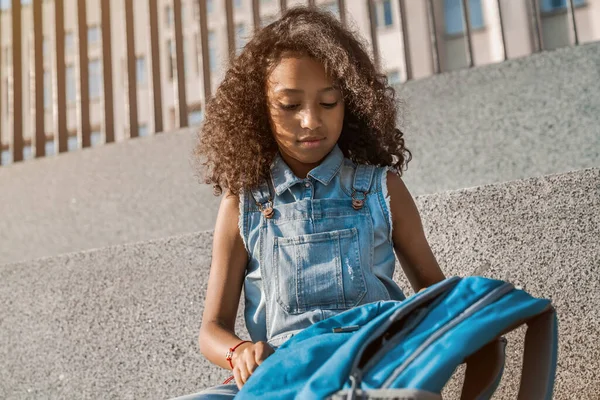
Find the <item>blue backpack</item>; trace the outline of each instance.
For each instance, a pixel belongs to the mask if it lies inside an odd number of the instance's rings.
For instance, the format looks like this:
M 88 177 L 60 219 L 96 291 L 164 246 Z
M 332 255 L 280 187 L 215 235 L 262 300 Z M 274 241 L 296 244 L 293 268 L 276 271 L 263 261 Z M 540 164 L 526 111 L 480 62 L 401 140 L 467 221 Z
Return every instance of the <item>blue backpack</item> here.
M 381 301 L 357 307 L 316 323 L 293 336 L 257 368 L 235 398 L 244 399 L 345 399 L 366 398 L 389 399 L 441 399 L 441 391 L 459 365 L 466 362 L 467 367 L 461 399 L 489 399 L 496 390 L 503 372 L 506 340 L 501 336 L 526 323 L 528 327 L 525 342 L 525 350 L 519 395 L 519 399 L 551 399 L 557 360 L 557 317 L 549 300 L 536 298 L 506 282 L 479 277 L 458 278 L 454 277 L 438 283 L 404 301 Z

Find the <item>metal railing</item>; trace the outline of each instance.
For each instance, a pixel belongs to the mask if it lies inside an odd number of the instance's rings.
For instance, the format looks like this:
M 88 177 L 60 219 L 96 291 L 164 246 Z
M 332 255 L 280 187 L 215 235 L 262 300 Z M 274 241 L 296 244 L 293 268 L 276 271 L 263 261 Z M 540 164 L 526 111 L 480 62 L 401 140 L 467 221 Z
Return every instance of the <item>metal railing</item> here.
M 35 116 L 32 126 L 34 131 L 30 141 L 40 145 L 35 146 L 35 157 L 45 157 L 46 133 L 44 99 L 44 59 L 42 26 L 47 23 L 54 26 L 55 43 L 54 66 L 56 88 L 53 109 L 54 132 L 59 153 L 68 151 L 66 85 L 64 0 L 54 0 L 54 21 L 46 21 L 42 10 L 43 0 L 30 0 L 33 11 L 33 81 L 35 85 L 32 112 Z M 90 83 L 88 50 L 86 1 L 77 1 L 78 75 L 77 113 L 80 147 L 91 147 L 90 131 L 90 97 L 87 89 Z M 101 16 L 101 45 L 103 74 L 102 85 L 103 122 L 105 143 L 115 142 L 114 88 L 111 34 L 111 0 L 99 0 Z M 160 30 L 157 0 L 147 0 L 149 19 L 148 34 L 152 100 L 154 132 L 163 132 L 163 92 L 159 51 Z M 125 23 L 127 87 L 127 99 L 126 103 L 130 137 L 138 136 L 138 103 L 134 30 L 134 0 L 123 0 Z M 173 33 L 175 44 L 175 71 L 173 81 L 176 93 L 175 104 L 178 127 L 188 127 L 188 111 L 185 80 L 181 0 L 170 0 L 174 16 Z M 13 88 L 21 88 L 23 83 L 22 62 L 23 42 L 22 22 L 21 0 L 11 0 L 12 40 L 12 67 L 9 72 Z M 199 25 L 204 100 L 211 98 L 211 77 L 206 0 L 197 0 L 199 9 Z M 424 0 L 426 5 L 433 74 L 437 74 L 443 71 L 440 59 L 439 9 L 443 9 L 442 0 Z M 13 140 L 11 150 L 14 163 L 23 160 L 24 141 L 23 134 L 24 111 L 21 90 L 14 89 L 10 92 L 13 109 L 11 115 Z M 407 16 L 407 0 L 398 0 L 400 34 L 402 38 L 404 65 L 407 81 L 414 78 L 411 49 L 416 45 L 410 41 L 410 20 Z M 378 14 L 381 1 L 364 0 L 370 24 L 370 36 L 374 60 L 379 67 L 381 60 L 378 38 Z M 535 52 L 544 49 L 539 0 L 526 0 L 529 7 L 531 29 L 534 33 Z M 461 0 L 466 48 L 467 67 L 474 67 L 471 18 L 469 0 Z M 234 57 L 236 52 L 233 0 L 223 0 L 226 22 L 228 50 L 229 57 Z M 507 47 L 501 0 L 496 0 L 503 48 L 503 59 L 507 59 Z M 261 27 L 260 0 L 251 0 L 254 31 Z M 579 44 L 574 0 L 568 0 L 568 12 L 571 18 L 575 44 Z M 337 0 L 340 20 L 345 24 L 347 17 L 347 1 Z M 287 8 L 287 0 L 278 0 L 281 12 Z M 307 5 L 316 6 L 315 0 L 307 0 Z M 0 145 L 3 133 L 0 125 Z

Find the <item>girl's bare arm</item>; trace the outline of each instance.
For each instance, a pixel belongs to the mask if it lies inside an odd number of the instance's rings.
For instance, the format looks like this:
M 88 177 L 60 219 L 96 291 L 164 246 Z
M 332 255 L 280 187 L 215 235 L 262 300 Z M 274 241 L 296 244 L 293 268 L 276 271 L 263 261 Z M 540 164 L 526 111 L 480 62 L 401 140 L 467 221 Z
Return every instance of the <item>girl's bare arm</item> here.
M 390 196 L 390 205 L 393 225 L 392 236 L 395 251 L 403 269 L 413 288 L 417 292 L 446 278 L 440 268 L 425 236 L 420 216 L 414 200 L 400 177 L 392 172 L 388 172 L 387 179 L 388 192 Z
M 199 345 L 201 353 L 211 362 L 227 369 L 231 369 L 225 358 L 228 349 L 238 344 L 241 340 L 234 332 L 235 323 L 248 257 L 238 228 L 239 206 L 239 198 L 227 192 L 222 198 L 218 212 L 214 233 L 211 268 L 209 277 L 204 310 L 199 337 Z M 234 365 L 236 353 L 241 352 L 243 345 L 234 351 Z

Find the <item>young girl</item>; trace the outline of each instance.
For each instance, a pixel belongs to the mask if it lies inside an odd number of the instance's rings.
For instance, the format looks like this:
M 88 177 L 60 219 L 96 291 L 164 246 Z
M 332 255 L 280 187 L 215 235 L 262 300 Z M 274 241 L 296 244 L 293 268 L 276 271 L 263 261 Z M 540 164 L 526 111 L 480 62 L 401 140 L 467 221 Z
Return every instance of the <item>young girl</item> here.
M 213 99 L 209 102 L 196 153 L 207 168 L 206 183 L 213 184 L 217 195 L 226 188 L 218 213 L 214 234 L 213 255 L 199 342 L 201 352 L 213 363 L 232 371 L 234 382 L 179 399 L 210 399 L 233 398 L 259 365 L 292 335 L 316 322 L 358 305 L 383 300 L 404 300 L 404 295 L 393 279 L 396 254 L 415 291 L 445 279 L 424 235 L 418 210 L 401 178 L 402 168 L 410 159 L 402 134 L 396 127 L 397 107 L 394 91 L 374 66 L 363 43 L 331 15 L 304 7 L 288 9 L 280 19 L 256 33 L 229 68 Z M 233 332 L 242 286 L 245 294 L 245 322 L 252 341 L 243 341 Z

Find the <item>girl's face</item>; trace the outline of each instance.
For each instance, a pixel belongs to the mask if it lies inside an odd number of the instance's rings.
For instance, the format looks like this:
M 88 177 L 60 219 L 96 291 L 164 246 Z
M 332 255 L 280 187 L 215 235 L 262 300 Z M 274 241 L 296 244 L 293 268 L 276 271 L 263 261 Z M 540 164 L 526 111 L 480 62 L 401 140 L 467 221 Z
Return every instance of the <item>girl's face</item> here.
M 321 162 L 333 148 L 341 134 L 344 116 L 344 106 L 341 92 L 326 73 L 322 64 L 307 56 L 287 55 L 281 59 L 267 78 L 266 89 L 271 128 L 283 159 L 299 178 L 305 178 L 307 173 Z

